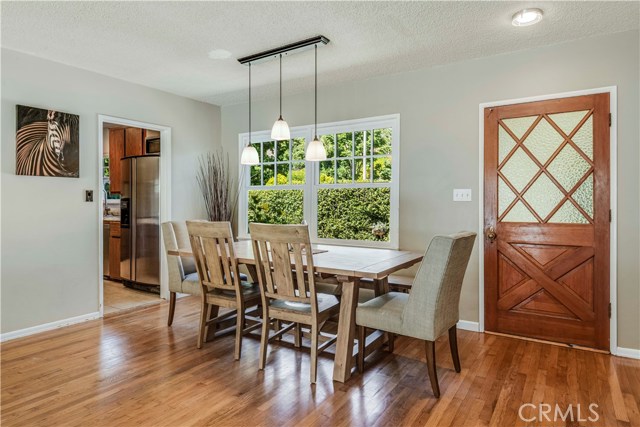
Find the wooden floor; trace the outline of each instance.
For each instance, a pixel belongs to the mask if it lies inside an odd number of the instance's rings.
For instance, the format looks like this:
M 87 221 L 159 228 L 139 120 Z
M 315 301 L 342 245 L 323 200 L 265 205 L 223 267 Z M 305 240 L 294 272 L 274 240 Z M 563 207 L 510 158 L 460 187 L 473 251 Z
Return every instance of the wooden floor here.
M 162 302 L 158 294 L 150 293 L 125 287 L 122 283 L 106 279 L 104 281 L 104 313 L 106 317 L 124 311 L 128 311 L 148 305 Z
M 368 357 L 365 375 L 355 374 L 347 384 L 333 383 L 331 358 L 320 357 L 317 385 L 309 385 L 309 352 L 297 351 L 286 345 L 270 345 L 266 371 L 257 371 L 259 340 L 251 338 L 245 340 L 241 362 L 233 362 L 233 336 L 227 336 L 196 349 L 198 298 L 190 297 L 179 300 L 173 327 L 166 327 L 167 303 L 4 343 L 1 349 L 1 426 L 170 426 L 215 425 L 285 426 L 303 425 L 326 426 L 398 426 L 402 425 L 459 426 L 571 425 L 640 426 L 640 361 L 511 338 L 458 331 L 462 371 L 459 375 L 454 372 L 446 338 L 437 342 L 437 363 L 442 395 L 439 400 L 434 399 L 428 384 L 422 343 L 402 338 L 397 340 L 395 354 L 379 351 Z M 523 422 L 517 418 L 521 403 L 559 404 L 563 409 L 581 404 L 583 417 L 589 417 L 588 404 L 597 403 L 598 422 Z M 529 408 L 524 417 L 532 416 Z

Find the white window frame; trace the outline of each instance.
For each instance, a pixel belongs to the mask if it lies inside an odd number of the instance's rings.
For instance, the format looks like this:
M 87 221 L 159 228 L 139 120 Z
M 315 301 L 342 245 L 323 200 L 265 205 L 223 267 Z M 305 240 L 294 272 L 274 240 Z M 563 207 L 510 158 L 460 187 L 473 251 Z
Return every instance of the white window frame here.
M 286 185 L 251 187 L 251 189 L 271 190 L 276 189 L 304 189 L 304 218 L 309 225 L 311 241 L 315 243 L 349 246 L 398 249 L 399 245 L 399 217 L 400 119 L 400 114 L 387 115 L 346 121 L 318 124 L 318 135 L 333 134 L 385 128 L 392 128 L 392 151 L 391 155 L 392 175 L 390 183 L 374 183 L 326 184 L 316 183 L 319 176 L 319 162 L 305 162 L 305 184 L 301 186 Z M 322 239 L 317 237 L 317 202 L 318 188 L 379 188 L 388 186 L 391 190 L 390 205 L 390 222 L 389 226 L 390 240 L 385 242 L 337 239 Z M 246 219 L 248 214 L 248 196 L 250 177 L 250 167 L 240 165 L 239 177 L 241 181 L 238 208 L 238 237 L 242 239 L 250 238 Z M 314 125 L 306 125 L 291 128 L 291 138 L 305 138 L 305 148 L 313 137 Z M 270 130 L 252 132 L 252 142 L 271 141 Z M 238 138 L 239 144 L 238 159 L 249 140 L 249 133 L 241 133 Z
M 247 220 L 248 214 L 248 190 L 302 190 L 306 196 L 310 190 L 311 184 L 311 178 L 309 172 L 311 168 L 310 162 L 304 161 L 305 165 L 305 185 L 272 185 L 250 186 L 250 178 L 251 166 L 240 165 L 239 174 L 239 181 L 238 214 L 237 218 L 238 230 L 238 238 L 243 239 L 250 239 Z M 302 127 L 290 128 L 291 139 L 298 138 L 305 138 L 305 151 L 309 141 L 312 139 L 308 127 Z M 272 141 L 270 129 L 264 131 L 252 132 L 252 143 Z M 249 133 L 243 133 L 239 135 L 239 152 L 238 159 L 240 159 L 242 151 L 249 141 Z M 310 201 L 308 197 L 304 197 L 303 216 L 307 221 L 311 211 Z

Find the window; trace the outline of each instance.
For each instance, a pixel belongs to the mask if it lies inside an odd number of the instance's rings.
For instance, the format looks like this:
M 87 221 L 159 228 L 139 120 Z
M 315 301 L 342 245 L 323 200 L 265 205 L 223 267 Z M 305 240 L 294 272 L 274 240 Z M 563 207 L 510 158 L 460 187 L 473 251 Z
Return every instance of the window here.
M 242 167 L 239 219 L 239 235 L 248 238 L 248 224 L 252 222 L 281 223 L 279 224 L 308 222 L 312 240 L 319 243 L 346 244 L 380 247 L 398 247 L 398 167 L 399 115 L 318 125 L 318 133 L 327 150 L 327 160 L 322 162 L 304 162 L 306 143 L 312 139 L 313 126 L 292 127 L 292 139 L 288 141 L 271 141 L 268 131 L 254 133 L 252 139 L 260 157 L 260 165 Z M 248 134 L 241 134 L 239 140 L 241 151 L 248 141 Z

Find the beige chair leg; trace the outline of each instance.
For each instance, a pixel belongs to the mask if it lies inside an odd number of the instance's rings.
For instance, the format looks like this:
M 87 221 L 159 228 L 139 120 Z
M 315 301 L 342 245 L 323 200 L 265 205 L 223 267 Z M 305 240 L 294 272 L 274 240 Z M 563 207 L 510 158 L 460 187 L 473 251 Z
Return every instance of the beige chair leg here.
M 449 343 L 455 369 L 456 372 L 461 372 L 461 368 L 458 350 L 457 341 L 457 329 L 456 324 L 449 329 Z
M 310 381 L 312 384 L 316 384 L 317 372 L 317 366 L 318 344 L 318 335 L 319 333 L 317 324 L 311 324 L 311 349 L 310 372 Z
M 357 365 L 358 371 L 362 374 L 364 371 L 365 348 L 366 346 L 366 327 L 362 326 L 358 326 L 358 346 Z
M 210 306 L 206 302 L 204 298 L 202 300 L 200 321 L 198 337 L 197 344 L 197 348 L 200 349 L 205 341 L 205 336 L 208 329 L 207 324 L 206 326 Z
M 238 307 L 237 311 L 236 320 L 236 330 L 234 359 L 239 360 L 241 356 L 242 342 L 243 332 L 245 325 L 245 308 L 243 304 Z
M 268 342 L 270 323 L 269 319 L 265 310 L 263 317 L 262 324 L 262 332 L 260 345 L 259 364 L 259 369 L 262 370 L 264 369 L 266 362 L 266 354 Z
M 387 333 L 388 339 L 388 350 L 391 354 L 392 353 L 394 352 L 395 334 L 389 332 Z
M 176 300 L 176 292 L 170 292 L 169 308 L 168 321 L 168 326 L 171 326 L 173 322 L 175 310 Z
M 436 365 L 435 358 L 436 360 L 435 349 L 435 342 L 431 341 L 425 341 L 426 356 L 428 372 L 429 377 L 434 396 L 439 399 L 440 393 L 437 376 Z
M 296 323 L 295 330 L 295 334 L 294 336 L 295 340 L 294 344 L 296 348 L 300 348 L 301 347 L 302 337 L 301 325 L 300 323 Z

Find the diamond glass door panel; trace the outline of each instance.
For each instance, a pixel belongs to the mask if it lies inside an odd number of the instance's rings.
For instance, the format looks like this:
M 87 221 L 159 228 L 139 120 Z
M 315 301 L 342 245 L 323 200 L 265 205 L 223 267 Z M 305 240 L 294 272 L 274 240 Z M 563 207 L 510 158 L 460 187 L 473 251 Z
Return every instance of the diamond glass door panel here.
M 609 103 L 608 93 L 485 109 L 485 227 L 496 232 L 485 239 L 485 330 L 526 336 L 605 349 L 609 348 Z

